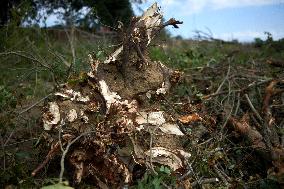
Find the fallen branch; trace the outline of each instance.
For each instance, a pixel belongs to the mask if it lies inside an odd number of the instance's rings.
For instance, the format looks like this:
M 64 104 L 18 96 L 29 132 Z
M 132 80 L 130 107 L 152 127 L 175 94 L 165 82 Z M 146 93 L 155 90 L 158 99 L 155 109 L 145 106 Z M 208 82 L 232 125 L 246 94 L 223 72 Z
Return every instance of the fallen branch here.
M 222 173 L 224 172 L 220 170 L 217 165 L 214 165 L 213 168 L 214 170 L 218 176 L 226 186 L 229 186 L 230 184 L 227 178 L 225 177 L 229 177 L 224 173 Z
M 263 120 L 262 118 L 253 105 L 248 95 L 246 94 L 245 93 L 245 97 L 249 105 L 254 113 L 260 121 L 264 121 Z
M 25 112 L 26 112 L 34 107 L 46 99 L 50 96 L 54 94 L 52 93 L 51 93 L 47 95 L 33 104 L 25 109 L 19 112 L 18 115 L 20 115 L 24 113 Z
M 269 107 L 270 101 L 270 100 L 274 95 L 284 92 L 284 89 L 278 89 L 277 90 L 276 85 L 282 85 L 280 84 L 284 85 L 284 80 L 274 80 L 272 81 L 271 81 L 269 85 L 266 87 L 265 92 L 265 96 L 263 101 L 263 105 L 262 109 L 265 115 L 268 116 L 270 113 L 271 115 Z
M 91 132 L 87 132 L 83 133 L 77 137 L 69 143 L 68 144 L 62 154 L 60 164 L 61 168 L 59 178 L 59 183 L 62 183 L 63 179 L 63 176 L 65 168 L 64 163 L 66 154 L 68 153 L 71 146 L 72 145 L 82 137 L 89 134 L 96 132 L 97 131 L 89 131 Z
M 268 79 L 266 80 L 265 80 L 257 82 L 255 81 L 245 87 L 241 89 L 233 90 L 230 92 L 241 93 L 242 93 L 251 88 L 257 86 L 264 84 L 271 81 L 273 79 Z M 219 92 L 215 92 L 212 94 L 206 95 L 201 98 L 205 100 L 209 100 L 213 97 L 214 97 L 228 93 L 228 91 L 223 91 Z
M 219 182 L 219 179 L 217 178 L 202 178 L 198 181 L 195 181 L 192 183 L 191 184 L 192 187 L 194 187 L 198 185 L 208 184 L 212 183 Z
M 274 60 L 270 59 L 266 61 L 266 63 L 272 66 L 279 67 L 283 67 L 284 69 L 284 61 L 280 60 Z
M 48 154 L 43 162 L 33 171 L 31 175 L 34 176 L 43 168 L 47 165 L 46 164 L 58 154 L 60 150 L 60 146 L 59 142 L 57 142 L 48 153 Z
M 242 117 L 241 121 L 237 121 L 232 115 L 229 119 L 230 122 L 238 132 L 244 136 L 251 142 L 253 147 L 256 149 L 264 150 L 266 147 L 265 143 L 263 142 L 263 138 L 261 134 L 255 129 L 252 128 L 248 123 L 248 118 L 249 120 L 248 114 L 246 114 Z

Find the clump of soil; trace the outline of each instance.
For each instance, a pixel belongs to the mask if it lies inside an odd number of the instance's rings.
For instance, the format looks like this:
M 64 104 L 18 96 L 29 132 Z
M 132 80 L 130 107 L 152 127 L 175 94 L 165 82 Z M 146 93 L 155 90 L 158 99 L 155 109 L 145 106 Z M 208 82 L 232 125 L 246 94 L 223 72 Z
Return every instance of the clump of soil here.
M 115 91 L 124 99 L 130 99 L 134 98 L 139 95 L 145 94 L 149 91 L 155 91 L 162 86 L 165 79 L 163 68 L 161 67 L 161 63 L 157 62 L 149 62 L 147 66 L 143 66 L 143 68 L 138 68 L 138 62 L 130 62 L 125 68 L 125 76 L 115 64 L 99 64 L 98 69 L 97 75 L 99 79 L 105 80 L 109 87 L 111 91 Z

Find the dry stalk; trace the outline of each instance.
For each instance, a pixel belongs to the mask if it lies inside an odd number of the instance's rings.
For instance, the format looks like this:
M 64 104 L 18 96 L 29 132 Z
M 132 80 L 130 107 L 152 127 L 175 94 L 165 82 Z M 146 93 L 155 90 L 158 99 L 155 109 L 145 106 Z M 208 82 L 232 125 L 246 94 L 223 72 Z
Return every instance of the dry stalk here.
M 237 99 L 238 99 L 235 111 L 233 115 L 236 116 L 238 113 L 240 105 L 240 93 L 237 94 Z
M 28 111 L 43 101 L 53 94 L 54 93 L 50 93 L 44 97 L 30 106 L 18 113 L 18 115 L 24 114 L 23 113 Z
M 218 182 L 219 182 L 219 179 L 217 178 L 201 178 L 200 180 L 196 181 L 195 181 L 192 183 L 191 184 L 192 187 L 194 187 L 198 185 L 207 184 Z
M 218 88 L 214 94 L 218 94 L 227 80 L 228 80 L 230 72 L 231 67 L 230 66 L 229 64 L 228 68 L 227 73 L 221 84 L 220 84 Z
M 6 52 L 0 53 L 0 56 L 14 55 L 24 58 L 31 60 L 38 63 L 43 67 L 49 70 L 51 70 L 51 67 L 47 66 L 49 65 L 46 65 L 41 61 L 35 58 L 34 56 L 23 51 L 9 51 L 11 52 Z
M 74 26 L 72 26 L 71 31 L 71 37 L 66 30 L 65 30 L 70 46 L 72 57 L 72 62 L 69 67 L 67 71 L 67 79 L 69 78 L 72 71 L 74 71 L 71 69 L 74 69 L 76 61 L 76 58 L 74 44 Z
M 224 172 L 220 170 L 216 164 L 213 166 L 213 168 L 214 170 L 218 176 L 226 186 L 229 186 L 230 185 L 227 179 L 226 180 L 226 176 L 228 179 L 228 177 Z
M 165 95 L 161 94 L 161 95 L 165 101 L 172 111 L 171 112 L 167 112 L 174 118 L 175 121 L 176 119 L 176 123 L 183 134 L 189 136 L 189 134 L 182 123 L 180 122 L 178 118 L 179 118 L 179 114 L 172 104 L 170 102 L 166 97 Z
M 189 167 L 187 172 L 177 179 L 180 181 L 183 180 L 187 177 L 193 174 L 192 167 L 192 165 L 187 166 Z
M 57 58 L 62 62 L 69 68 L 71 66 L 70 63 L 61 55 L 57 53 L 59 52 L 53 52 L 51 47 L 49 46 L 51 45 L 48 45 L 48 49 L 49 53 L 55 57 L 56 58 Z
M 6 52 L 0 53 L 0 56 L 2 56 L 15 55 L 20 57 L 25 58 L 32 61 L 34 64 L 34 62 L 39 64 L 42 67 L 48 70 L 49 71 L 50 71 L 52 78 L 54 82 L 58 87 L 59 85 L 59 84 L 55 77 L 54 71 L 53 71 L 52 67 L 51 67 L 43 62 L 45 61 L 43 59 L 42 61 L 34 57 L 33 55 L 23 51 L 9 51 L 11 52 Z
M 261 85 L 271 81 L 273 80 L 270 78 L 268 79 L 257 82 L 255 82 L 255 81 L 250 84 L 247 86 L 241 89 L 233 90 L 232 91 L 232 92 L 241 93 L 253 87 Z M 206 95 L 203 97 L 202 98 L 202 99 L 207 100 L 211 99 L 213 97 L 221 95 L 228 93 L 228 91 L 221 91 L 217 93 L 216 92 L 212 94 Z
M 232 114 L 234 109 L 235 97 L 235 93 L 233 93 L 232 104 L 230 107 L 230 111 L 228 112 L 225 110 L 224 109 L 226 116 L 225 121 L 223 123 L 221 127 L 221 131 L 220 132 L 221 136 L 219 140 L 220 141 L 224 140 L 223 139 L 223 137 L 224 129 L 228 122 Z M 228 99 L 227 101 L 229 105 L 229 103 L 231 92 L 230 81 L 228 80 L 229 86 L 228 85 L 229 90 L 228 93 L 227 97 L 228 95 Z
M 254 113 L 260 121 L 264 121 L 263 120 L 262 118 L 253 105 L 248 95 L 249 94 L 245 94 L 245 97 L 250 107 Z
M 170 19 L 162 25 L 163 28 L 168 26 L 171 25 L 175 28 L 179 28 L 178 25 L 179 24 L 183 24 L 183 22 L 182 21 L 178 21 L 173 18 Z
M 135 42 L 135 46 L 138 56 L 140 57 L 138 58 L 142 58 L 141 59 L 145 65 L 148 65 L 147 61 L 144 56 L 138 44 L 136 43 Z
M 183 23 L 182 21 L 178 21 L 173 18 L 169 19 L 168 21 L 164 23 L 159 26 L 157 26 L 157 29 L 153 35 L 153 38 L 164 28 L 171 25 L 175 28 L 179 28 L 178 25 L 179 24 L 183 24 Z
M 6 156 L 5 149 L 4 140 L 2 136 L 3 135 L 0 135 L 1 139 L 0 137 L 1 140 L 0 140 L 3 153 L 3 171 L 6 171 Z
M 152 149 L 153 143 L 153 136 L 155 132 L 161 125 L 157 125 L 153 130 L 150 130 L 150 142 L 149 146 L 150 150 L 150 167 L 152 172 L 156 175 L 158 175 L 158 174 L 154 168 L 153 163 Z M 166 184 L 163 182 L 161 182 L 161 183 L 165 188 L 170 189 L 172 188 L 170 187 Z M 149 124 L 148 121 L 148 114 L 147 117 L 147 124 Z
M 58 153 L 59 149 L 59 143 L 57 142 L 53 147 L 48 153 L 48 154 L 43 162 L 33 171 L 31 175 L 34 176 L 44 167 L 45 167 L 46 164 Z
M 15 129 L 12 130 L 14 131 L 12 131 L 7 139 L 4 144 L 4 147 L 7 146 L 7 145 L 9 141 L 13 135 L 15 131 Z
M 36 140 L 38 140 L 38 138 L 32 138 L 28 139 L 17 142 L 11 144 L 7 144 L 3 147 L 6 147 L 20 144 L 31 141 Z

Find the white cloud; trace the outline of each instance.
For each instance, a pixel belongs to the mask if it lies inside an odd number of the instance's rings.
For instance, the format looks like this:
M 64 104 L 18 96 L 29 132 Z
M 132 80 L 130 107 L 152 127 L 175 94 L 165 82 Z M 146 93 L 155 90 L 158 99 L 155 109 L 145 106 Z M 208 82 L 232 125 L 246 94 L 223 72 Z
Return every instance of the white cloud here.
M 185 15 L 195 14 L 207 9 L 215 10 L 220 9 L 233 8 L 251 6 L 261 6 L 265 5 L 282 4 L 284 3 L 284 0 L 160 0 L 159 3 L 165 11 L 170 10 L 177 10 L 177 13 Z M 156 1 L 154 0 L 149 0 L 148 3 L 152 3 Z
M 233 0 L 235 1 L 229 0 L 212 0 L 212 8 L 215 9 L 233 8 L 236 7 L 254 6 L 260 6 L 264 5 L 279 4 L 284 3 L 284 1 L 282 0 Z

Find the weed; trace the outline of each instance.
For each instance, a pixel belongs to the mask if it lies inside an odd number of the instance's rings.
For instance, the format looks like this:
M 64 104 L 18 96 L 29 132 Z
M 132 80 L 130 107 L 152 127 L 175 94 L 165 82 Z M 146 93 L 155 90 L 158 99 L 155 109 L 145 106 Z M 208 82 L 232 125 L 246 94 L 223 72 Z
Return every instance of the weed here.
M 168 167 L 164 166 L 161 166 L 157 171 L 156 169 L 157 174 L 152 173 L 148 173 L 146 172 L 142 180 L 138 181 L 138 182 L 137 186 L 131 187 L 134 189 L 147 189 L 159 189 L 164 188 L 165 185 L 169 187 L 175 187 L 176 185 L 176 180 L 175 176 L 171 175 L 171 171 Z
M 16 100 L 13 94 L 4 86 L 0 85 L 0 112 L 1 112 L 8 109 L 15 108 L 16 106 Z

